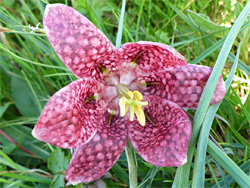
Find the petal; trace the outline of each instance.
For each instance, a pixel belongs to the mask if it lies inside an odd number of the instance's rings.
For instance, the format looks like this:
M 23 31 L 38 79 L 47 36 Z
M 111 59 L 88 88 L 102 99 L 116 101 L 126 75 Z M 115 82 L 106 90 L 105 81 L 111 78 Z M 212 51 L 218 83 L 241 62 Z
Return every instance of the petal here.
M 153 165 L 162 167 L 169 166 L 179 166 L 185 164 L 187 159 L 187 149 L 191 133 L 191 124 L 184 110 L 176 104 L 160 97 L 154 96 L 145 96 L 145 99 L 150 103 L 144 109 L 150 120 L 146 119 L 146 124 L 143 126 L 139 125 L 138 121 L 129 122 L 128 130 L 128 134 L 131 141 L 134 147 L 142 158 Z
M 73 184 L 84 183 L 90 182 L 95 180 L 99 178 L 107 172 L 115 163 L 118 159 L 125 147 L 128 141 L 127 131 L 124 122 L 124 118 L 120 118 L 118 114 L 112 118 L 111 123 L 109 123 L 110 119 L 110 114 L 106 113 L 103 118 L 99 127 L 101 127 L 97 132 L 91 141 L 77 148 L 71 160 L 66 173 L 66 179 Z
M 139 42 L 137 43 L 127 43 L 122 46 L 118 51 L 118 52 L 120 56 L 121 62 L 126 62 L 131 63 L 133 62 L 146 72 L 152 72 L 152 71 L 156 72 L 161 70 L 165 70 L 166 68 L 182 66 L 187 64 L 184 57 L 178 52 L 173 48 L 167 45 L 161 43 L 147 42 Z
M 212 70 L 212 68 L 204 66 L 198 65 L 193 65 L 189 64 L 189 65 L 182 66 L 177 68 L 171 68 L 164 72 L 161 72 L 140 78 L 135 82 L 138 88 L 139 83 L 144 84 L 144 86 L 146 81 L 147 87 L 141 87 L 141 91 L 145 95 L 155 95 L 163 97 L 178 104 L 179 106 L 183 107 L 192 108 L 196 108 L 199 102 L 201 95 Z M 216 103 L 223 99 L 226 93 L 225 84 L 223 80 L 222 76 L 221 76 L 217 85 L 210 104 Z
M 155 45 L 163 48 L 169 51 L 175 56 L 184 61 L 186 61 L 184 56 L 179 53 L 176 49 L 168 45 L 161 43 L 157 42 L 145 41 L 140 41 L 137 43 L 142 44 Z
M 78 77 L 88 77 L 90 76 L 96 78 L 100 77 L 101 71 L 97 65 L 97 61 L 107 55 L 117 51 L 113 45 L 103 33 L 85 17 L 70 7 L 62 4 L 53 4 L 51 5 L 47 5 L 45 10 L 43 23 L 46 34 L 55 51 L 59 57 L 70 70 L 74 74 Z
M 120 78 L 120 83 L 127 85 L 130 85 L 131 82 L 138 77 L 146 74 L 150 74 L 156 72 L 163 71 L 169 68 L 182 66 L 187 64 L 183 57 L 173 48 L 164 44 L 151 42 L 140 42 L 138 43 L 127 43 L 122 46 L 118 51 L 118 57 L 119 61 L 117 64 L 119 70 Z
M 39 118 L 37 123 L 32 132 L 32 135 L 36 138 L 40 140 L 62 148 L 70 148 L 78 146 L 90 140 L 96 132 L 97 128 L 96 128 L 99 120 L 106 110 L 108 102 L 112 97 L 116 95 L 116 91 L 115 88 L 107 87 L 103 85 L 92 79 L 80 79 L 71 83 L 54 94 L 43 110 Z M 98 96 L 98 99 L 94 99 L 93 98 L 94 96 Z M 108 97 L 103 94 L 108 93 Z M 92 98 L 92 100 L 88 100 Z

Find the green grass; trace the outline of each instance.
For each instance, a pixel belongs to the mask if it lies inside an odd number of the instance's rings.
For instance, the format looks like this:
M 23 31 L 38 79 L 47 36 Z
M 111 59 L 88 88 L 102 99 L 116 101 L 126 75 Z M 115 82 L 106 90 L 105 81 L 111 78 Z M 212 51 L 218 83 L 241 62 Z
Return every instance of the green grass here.
M 194 118 L 192 144 L 189 148 L 189 164 L 178 168 L 172 167 L 158 168 L 147 163 L 136 154 L 138 169 L 138 182 L 140 187 L 174 187 L 187 186 L 199 187 L 203 185 L 207 187 L 249 187 L 250 135 L 249 129 L 250 123 L 250 53 L 249 49 L 250 37 L 250 20 L 249 9 L 245 9 L 245 14 L 239 17 L 240 13 L 247 4 L 244 0 L 233 3 L 229 1 L 166 1 L 143 0 L 127 1 L 124 14 L 122 10 L 122 1 L 78 0 L 52 0 L 46 2 L 53 3 L 60 2 L 73 7 L 87 17 L 118 47 L 121 36 L 121 44 L 143 40 L 165 43 L 174 47 L 183 54 L 189 63 L 198 64 L 215 67 L 212 78 L 216 78 L 222 72 L 228 91 L 223 101 L 208 108 L 208 100 L 203 100 L 212 96 L 210 89 L 205 90 L 204 95 L 196 112 L 188 111 Z M 42 21 L 46 0 L 36 0 L 24 1 L 2 0 L 0 8 L 0 32 L 0 41 L 1 97 L 0 116 L 1 120 L 0 129 L 0 187 L 65 187 L 64 176 L 68 162 L 71 156 L 70 151 L 61 149 L 39 141 L 33 138 L 30 133 L 41 111 L 51 95 L 77 78 L 66 68 L 56 55 L 42 30 L 37 33 L 31 33 L 28 25 L 35 26 Z M 103 180 L 108 187 L 128 187 L 129 183 L 126 157 L 124 152 L 116 164 L 110 171 L 112 178 Z M 208 137 L 209 133 L 219 145 L 223 151 L 218 148 Z M 118 29 L 120 18 L 124 18 L 123 26 Z M 214 81 L 208 83 L 207 88 L 213 88 Z M 44 28 L 41 22 L 39 28 Z M 60 162 L 53 164 L 55 160 Z

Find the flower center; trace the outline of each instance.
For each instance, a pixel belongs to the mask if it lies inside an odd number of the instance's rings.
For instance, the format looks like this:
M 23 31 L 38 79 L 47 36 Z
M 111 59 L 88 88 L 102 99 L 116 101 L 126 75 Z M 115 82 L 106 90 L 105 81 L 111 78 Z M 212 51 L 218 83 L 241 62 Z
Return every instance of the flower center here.
M 141 125 L 144 126 L 145 124 L 145 116 L 144 112 L 142 108 L 142 106 L 148 105 L 148 103 L 146 100 L 145 102 L 141 101 L 143 98 L 142 94 L 138 91 L 132 91 L 134 92 L 128 91 L 122 95 L 125 95 L 119 99 L 120 113 L 122 117 L 124 117 L 128 109 L 128 106 L 130 106 L 130 121 L 133 121 L 134 119 L 134 113 L 135 113 L 138 120 Z

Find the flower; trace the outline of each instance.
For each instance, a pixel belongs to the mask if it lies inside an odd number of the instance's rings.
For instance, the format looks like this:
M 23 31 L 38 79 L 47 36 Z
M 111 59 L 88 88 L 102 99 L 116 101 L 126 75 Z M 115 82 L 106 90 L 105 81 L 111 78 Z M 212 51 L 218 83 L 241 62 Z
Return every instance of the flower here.
M 36 138 L 62 148 L 76 148 L 66 173 L 66 179 L 73 184 L 92 181 L 100 177 L 110 169 L 118 159 L 130 138 L 134 147 L 142 158 L 153 165 L 160 166 L 179 166 L 186 163 L 186 154 L 191 132 L 191 123 L 183 108 L 196 108 L 198 104 L 201 94 L 212 69 L 208 67 L 188 64 L 183 56 L 173 48 L 164 44 L 152 42 L 125 43 L 118 51 L 102 32 L 97 29 L 89 20 L 73 9 L 65 5 L 59 4 L 47 5 L 44 15 L 44 28 L 49 40 L 60 59 L 78 79 L 63 88 L 53 95 L 43 110 L 32 133 Z M 210 104 L 212 104 L 222 100 L 225 94 L 225 86 L 221 76 Z M 130 108 L 130 114 L 125 112 Z M 133 118 L 135 113 L 137 118 Z

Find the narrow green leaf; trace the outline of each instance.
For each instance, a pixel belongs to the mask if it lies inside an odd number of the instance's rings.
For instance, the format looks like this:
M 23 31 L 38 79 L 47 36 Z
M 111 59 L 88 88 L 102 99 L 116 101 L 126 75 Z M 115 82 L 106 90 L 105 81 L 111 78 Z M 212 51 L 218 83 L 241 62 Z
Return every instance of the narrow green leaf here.
M 193 23 L 193 21 L 187 16 L 183 13 L 171 3 L 168 1 L 168 2 L 173 10 L 187 23 L 193 28 L 197 31 L 199 31 L 199 28 L 195 25 L 197 24 Z
M 111 170 L 112 172 L 117 175 L 118 178 L 124 183 L 128 185 L 129 185 L 129 177 L 126 171 L 117 163 L 111 168 Z
M 52 183 L 50 182 L 52 181 L 48 178 L 42 177 L 37 178 L 28 176 L 23 174 L 22 175 L 14 173 L 1 173 L 1 177 L 2 176 L 13 178 L 22 180 L 30 182 L 38 182 L 48 184 Z
M 248 161 L 241 165 L 240 167 L 242 170 L 243 171 L 249 176 L 250 174 L 250 167 L 249 169 L 250 164 L 250 160 L 248 160 Z M 212 186 L 212 188 L 217 188 L 221 186 L 222 188 L 226 188 L 226 186 L 224 180 L 221 180 L 219 183 L 219 185 L 215 184 L 217 185 Z M 227 177 L 226 175 L 227 181 L 229 185 L 233 184 L 235 182 L 234 177 L 233 179 L 231 175 L 227 175 Z
M 36 103 L 36 100 L 29 86 L 25 80 L 21 78 L 14 76 L 12 76 L 11 81 L 11 89 L 13 98 L 16 106 L 20 112 L 22 114 L 25 116 L 34 117 L 38 117 L 40 113 L 40 110 Z
M 209 160 L 206 160 L 209 168 L 216 182 L 216 183 L 218 186 L 220 188 L 220 185 L 218 180 L 213 169 L 213 168 L 210 163 Z
M 250 123 L 250 114 L 248 110 L 246 108 L 242 103 L 239 97 L 236 97 L 237 103 L 241 108 L 242 111 L 246 118 L 249 123 Z M 234 95 L 238 95 L 237 94 L 233 89 L 232 92 Z
M 188 63 L 193 64 L 197 64 L 204 59 L 210 55 L 216 50 L 220 48 L 223 44 L 226 38 L 224 38 L 220 40 L 215 43 L 203 52 L 200 55 L 190 62 Z
M 29 16 L 35 25 L 39 23 L 39 22 L 33 13 L 30 9 L 28 5 L 26 4 L 24 0 L 20 0 L 21 3 L 25 9 L 29 12 Z
M 2 116 L 5 112 L 9 106 L 10 104 L 10 102 L 9 102 L 7 103 L 6 103 L 2 106 L 0 106 L 0 119 Z
M 225 85 L 227 92 L 229 88 L 233 79 L 236 69 L 238 65 L 240 51 L 241 47 L 241 43 L 240 43 L 237 50 L 236 59 L 235 57 L 234 62 L 233 67 L 232 67 L 227 79 L 225 82 Z
M 10 186 L 16 185 L 21 187 L 32 188 L 34 187 L 32 186 L 33 187 L 29 186 L 15 182 L 1 178 L 0 177 L 0 182 L 11 184 L 8 186 L 12 187 Z
M 12 168 L 21 172 L 24 172 L 25 168 L 24 168 L 17 164 L 7 155 L 1 150 L 0 151 L 0 155 L 1 157 L 2 155 L 2 160 L 0 156 L 0 164 L 1 163 L 5 164 Z
M 198 187 L 203 187 L 205 183 L 205 161 L 207 145 L 209 133 L 211 128 L 214 117 L 221 103 L 221 100 L 220 102 L 213 105 L 209 107 L 201 129 L 197 147 L 197 152 L 195 157 L 194 170 L 192 185 L 193 188 Z M 237 67 L 238 63 L 240 48 L 240 44 L 237 51 L 237 53 L 234 64 L 230 72 L 225 84 L 226 85 L 226 89 L 227 91 L 231 83 Z
M 42 107 L 39 100 L 38 99 L 37 95 L 30 81 L 23 70 L 21 70 L 22 73 L 31 91 L 36 102 L 35 106 L 36 104 L 38 106 L 39 114 L 41 113 L 42 109 Z
M 46 34 L 34 33 L 28 32 L 16 31 L 12 30 L 5 33 L 12 33 L 24 35 L 30 35 L 39 36 L 46 37 Z
M 243 172 L 241 168 L 236 164 L 222 151 L 211 141 L 209 139 L 208 144 L 208 148 L 207 150 L 210 155 L 228 172 L 241 187 L 250 187 L 250 178 Z
M 224 172 L 219 164 L 214 160 L 212 160 L 215 164 L 221 175 L 222 180 L 226 183 L 225 184 L 226 188 L 229 188 L 229 184 L 227 180 Z
M 104 34 L 111 40 L 110 34 L 109 34 L 104 26 L 103 22 L 102 22 L 100 17 L 98 13 L 96 11 L 92 4 L 92 1 L 88 0 L 86 0 L 88 3 L 89 7 L 90 7 L 88 11 L 89 11 L 90 17 L 97 19 L 98 20 L 93 20 L 95 19 L 91 20 L 96 23 L 93 24 L 97 25 L 100 29 L 102 29 Z
M 227 118 L 225 114 L 219 109 L 219 111 L 223 116 L 223 118 L 220 118 L 222 117 L 216 115 L 216 117 L 223 121 L 230 126 L 227 127 L 230 129 L 230 130 L 239 141 L 244 147 L 248 147 L 248 151 L 250 152 L 250 143 L 235 129 L 233 125 Z
M 140 182 L 139 188 L 150 188 L 153 182 L 155 176 L 159 168 L 160 167 L 155 167 L 154 165 L 154 167 L 150 169 L 150 170 L 144 178 L 141 183 Z
M 194 23 L 202 30 L 208 33 L 211 33 L 216 32 L 215 36 L 219 37 L 223 37 L 228 34 L 230 28 L 213 23 L 208 16 L 202 15 L 194 12 L 190 10 L 188 10 L 188 14 L 191 18 Z
M 60 69 L 63 70 L 68 71 L 68 69 L 63 67 L 48 65 L 49 64 L 44 64 L 32 61 L 18 56 L 7 49 L 0 45 L 0 49 L 4 50 L 6 52 L 12 56 L 12 57 L 17 59 L 19 60 L 23 60 L 21 61 L 27 62 L 31 64 L 33 64 L 39 66 L 50 68 Z M 28 69 L 31 71 L 32 73 L 32 69 Z
M 139 36 L 139 31 L 141 19 L 142 11 L 143 13 L 143 8 L 145 1 L 146 0 L 142 0 L 142 2 L 140 2 L 140 9 L 138 15 L 137 23 L 136 28 L 135 40 L 137 43 Z
M 121 13 L 119 23 L 118 31 L 116 39 L 116 48 L 119 49 L 121 45 L 122 35 L 124 20 L 125 14 L 125 10 L 126 0 L 123 0 L 122 3 Z

